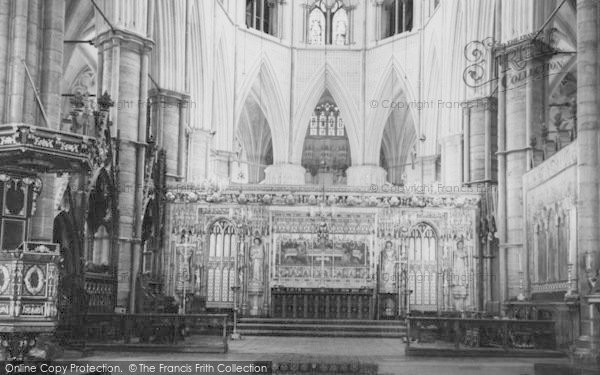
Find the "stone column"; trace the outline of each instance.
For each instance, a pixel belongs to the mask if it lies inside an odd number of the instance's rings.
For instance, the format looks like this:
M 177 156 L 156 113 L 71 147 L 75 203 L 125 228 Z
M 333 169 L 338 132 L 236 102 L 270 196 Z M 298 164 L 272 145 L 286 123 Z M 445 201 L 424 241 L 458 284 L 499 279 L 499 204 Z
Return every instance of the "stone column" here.
M 184 153 L 187 146 L 185 141 L 187 136 L 186 131 L 187 125 L 186 114 L 189 104 L 189 95 L 169 90 L 161 89 L 152 89 L 149 94 L 151 100 L 153 124 L 152 123 L 153 134 L 159 148 L 165 149 L 166 153 L 166 167 L 167 181 L 181 181 L 185 176 L 185 166 Z
M 5 21 L 3 29 L 8 32 L 0 35 L 0 51 L 4 68 L 0 76 L 1 84 L 3 89 L 0 95 L 5 96 L 0 107 L 0 121 L 5 122 L 25 122 L 44 127 L 59 128 L 60 118 L 60 82 L 62 75 L 63 45 L 65 5 L 64 0 L 51 0 L 45 1 L 33 0 L 5 1 L 0 2 L 0 19 Z M 41 114 L 40 104 L 34 94 L 33 85 L 38 92 L 47 122 Z M 29 77 L 26 72 L 25 63 L 29 71 Z
M 419 174 L 418 183 L 425 185 L 431 184 L 439 180 L 439 167 L 440 155 L 429 155 L 427 156 L 423 156 L 417 157 L 415 163 Z
M 192 129 L 190 136 L 190 146 L 188 152 L 189 153 L 188 160 L 189 158 L 188 167 L 189 165 L 187 180 L 193 182 L 199 182 L 208 178 L 210 154 L 210 149 L 211 141 L 213 136 L 211 132 L 203 129 Z
M 498 143 L 498 156 L 501 166 L 499 180 L 501 184 L 499 191 L 499 214 L 502 221 L 500 227 L 500 265 L 501 295 L 504 301 L 521 293 L 523 272 L 526 272 L 525 238 L 523 214 L 523 175 L 533 166 L 532 153 L 532 139 L 540 140 L 541 126 L 536 122 L 540 117 L 540 101 L 530 100 L 534 97 L 541 97 L 540 93 L 543 89 L 545 73 L 544 65 L 549 54 L 545 53 L 543 42 L 528 39 L 514 43 L 496 51 L 501 61 L 500 102 L 499 127 L 501 131 Z
M 506 156 L 505 152 L 506 148 L 506 90 L 501 87 L 498 94 L 498 157 L 498 205 L 496 223 L 497 223 L 498 237 L 500 243 L 506 243 L 506 230 L 507 216 L 506 193 L 507 189 L 506 182 Z M 498 263 L 499 271 L 497 277 L 499 296 L 500 301 L 505 301 L 508 295 L 507 290 L 508 283 L 507 276 L 506 248 L 500 247 L 498 253 Z M 499 67 L 500 72 L 499 77 L 499 83 L 505 82 L 506 76 L 504 65 L 500 64 Z
M 463 156 L 462 143 L 462 136 L 459 134 L 445 137 L 441 141 L 442 148 L 441 153 L 442 162 L 441 181 L 445 186 L 460 186 L 462 182 L 463 167 L 462 154 Z
M 44 0 L 44 20 L 43 47 L 41 69 L 41 84 L 38 88 L 40 91 L 40 97 L 45 109 L 46 114 L 51 127 L 55 129 L 60 129 L 60 112 L 62 96 L 60 90 L 61 81 L 63 73 L 63 49 L 65 14 L 65 0 Z
M 60 83 L 62 71 L 65 5 L 64 0 L 22 0 L 18 1 L 2 0 L 0 4 L 0 43 L 0 76 L 0 123 L 23 123 L 55 129 L 60 128 Z M 51 174 L 39 175 L 43 185 L 40 195 L 37 199 L 36 211 L 30 222 L 29 238 L 42 241 L 51 241 L 53 234 L 53 222 L 55 214 L 54 199 L 54 190 L 55 176 Z M 34 93 L 34 88 L 39 92 L 39 102 Z
M 578 253 L 576 267 L 579 267 L 579 292 L 581 296 L 580 315 L 580 336 L 576 341 L 572 358 L 575 366 L 593 369 L 592 373 L 600 373 L 600 312 L 591 303 L 595 294 L 600 303 L 600 286 L 596 284 L 596 291 L 592 289 L 588 278 L 598 272 L 600 265 L 599 207 L 598 170 L 599 101 L 599 49 L 598 42 L 600 4 L 594 0 L 577 0 L 577 127 L 578 131 L 577 140 L 577 200 L 577 243 Z
M 488 184 L 492 182 L 492 178 L 496 173 L 497 130 L 496 120 L 497 118 L 497 99 L 493 97 L 485 97 L 464 102 L 463 113 L 463 126 L 464 132 L 463 136 L 465 148 L 464 182 L 468 184 Z
M 498 109 L 496 97 L 483 97 L 464 102 L 463 114 L 464 162 L 464 183 L 476 192 L 483 195 L 482 200 L 486 202 L 489 193 L 496 184 L 492 176 L 496 176 L 497 170 L 497 115 Z M 486 239 L 485 244 L 477 246 L 484 246 L 476 252 L 479 256 L 478 266 L 481 271 L 477 273 L 477 281 L 482 286 L 480 292 L 481 307 L 492 309 L 498 303 L 492 303 L 492 283 L 497 282 L 497 278 L 493 275 L 489 243 Z M 490 214 L 487 207 L 482 203 L 482 214 Z M 490 217 L 483 217 L 486 221 Z
M 148 57 L 153 45 L 152 41 L 140 35 L 126 30 L 106 31 L 97 36 L 95 43 L 103 52 L 103 62 L 101 82 L 103 91 L 107 91 L 115 101 L 112 117 L 114 136 L 119 136 L 120 142 L 118 166 L 119 170 L 118 193 L 119 215 L 118 264 L 120 275 L 129 274 L 130 279 L 119 277 L 117 289 L 117 305 L 129 308 L 130 313 L 134 310 L 135 292 L 135 285 L 141 257 L 141 234 L 143 180 L 146 146 L 146 115 L 148 68 Z

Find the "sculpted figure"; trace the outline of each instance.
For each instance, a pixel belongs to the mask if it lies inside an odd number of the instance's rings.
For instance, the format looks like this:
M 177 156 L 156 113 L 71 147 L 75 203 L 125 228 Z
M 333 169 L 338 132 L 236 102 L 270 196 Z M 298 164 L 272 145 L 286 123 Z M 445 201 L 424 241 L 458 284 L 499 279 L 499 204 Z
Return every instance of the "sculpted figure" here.
M 263 276 L 263 267 L 264 251 L 264 247 L 262 241 L 259 237 L 254 237 L 253 244 L 250 250 L 250 257 L 252 273 L 251 274 L 251 280 L 254 281 L 262 282 Z
M 388 293 L 394 293 L 396 290 L 396 280 L 397 276 L 395 271 L 396 267 L 397 258 L 395 250 L 391 241 L 386 241 L 385 247 L 382 251 L 382 257 L 381 288 L 381 292 Z

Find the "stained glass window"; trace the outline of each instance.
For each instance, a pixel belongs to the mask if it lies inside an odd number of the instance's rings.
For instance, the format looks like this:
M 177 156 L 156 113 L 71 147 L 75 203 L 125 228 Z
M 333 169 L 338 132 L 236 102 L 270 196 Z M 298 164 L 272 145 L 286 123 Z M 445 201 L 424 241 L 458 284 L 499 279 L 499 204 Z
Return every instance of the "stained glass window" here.
M 309 21 L 310 39 L 310 44 L 319 45 L 325 44 L 325 27 L 326 23 L 325 20 L 325 16 L 320 9 L 316 8 L 311 12 Z
M 344 128 L 344 124 L 342 119 L 340 115 L 337 120 L 337 136 L 344 136 L 345 134 Z
M 348 138 L 345 131 L 344 123 L 341 119 L 340 109 L 327 89 L 315 108 L 312 116 L 309 121 L 304 144 L 301 164 L 306 170 L 305 180 L 306 184 L 337 184 L 342 185 L 346 184 L 346 177 L 345 172 L 351 163 L 350 147 Z M 317 129 L 317 135 L 313 129 Z
M 347 12 L 344 8 L 340 8 L 334 15 L 332 20 L 333 36 L 333 44 L 338 45 L 345 45 L 347 40 L 348 22 Z
M 319 120 L 319 135 L 323 136 L 326 135 L 326 117 L 324 111 L 322 111 Z
M 315 111 L 311 117 L 309 124 L 308 135 L 310 136 L 345 137 L 345 126 L 340 114 L 339 108 L 333 102 L 321 102 L 315 109 Z
M 336 122 L 335 118 L 333 114 L 330 114 L 328 118 L 328 135 L 331 136 L 335 136 L 336 134 Z
M 308 43 L 316 45 L 330 44 L 339 45 L 343 45 L 347 44 L 348 38 L 348 15 L 343 3 L 339 0 L 334 2 L 332 6 L 328 7 L 325 0 L 316 0 L 313 4 L 308 17 Z
M 318 135 L 318 120 L 316 115 L 314 115 L 311 117 L 310 130 L 310 135 L 314 136 Z

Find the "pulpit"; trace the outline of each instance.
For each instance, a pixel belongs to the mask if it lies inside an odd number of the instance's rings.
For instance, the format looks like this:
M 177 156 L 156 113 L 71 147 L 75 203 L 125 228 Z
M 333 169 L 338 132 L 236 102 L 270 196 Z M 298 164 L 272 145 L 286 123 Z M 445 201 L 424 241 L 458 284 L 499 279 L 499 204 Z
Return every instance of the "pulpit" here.
M 2 342 L 0 349 L 0 360 L 23 359 L 36 344 L 36 340 L 39 336 L 54 332 L 57 324 L 57 287 L 59 278 L 58 271 L 59 248 L 57 244 L 48 243 L 24 242 L 15 250 L 1 250 L 0 255 L 0 335 Z

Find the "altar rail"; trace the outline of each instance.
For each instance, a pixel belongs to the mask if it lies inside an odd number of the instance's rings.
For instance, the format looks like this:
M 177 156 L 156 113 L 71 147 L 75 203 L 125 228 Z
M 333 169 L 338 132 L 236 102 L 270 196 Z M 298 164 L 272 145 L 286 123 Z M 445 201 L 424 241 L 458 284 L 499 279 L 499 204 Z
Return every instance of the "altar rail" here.
M 93 346 L 99 346 L 96 344 L 106 344 L 116 347 L 149 349 L 160 346 L 176 349 L 176 346 L 184 347 L 189 346 L 198 346 L 197 340 L 193 340 L 192 336 L 196 335 L 204 337 L 220 337 L 221 349 L 226 353 L 228 348 L 228 314 L 127 314 L 105 313 L 93 313 L 85 316 L 85 322 L 84 335 L 85 341 Z
M 540 320 L 526 320 L 474 319 L 430 317 L 408 317 L 408 328 L 407 353 L 411 353 L 411 349 L 429 349 L 457 351 L 482 351 L 481 349 L 495 350 L 516 352 L 537 351 L 542 354 L 546 350 L 548 354 L 556 350 L 555 325 L 554 321 Z
M 274 288 L 272 291 L 272 309 L 271 316 L 277 318 L 310 319 L 373 319 L 374 315 L 374 299 L 372 289 L 343 289 L 321 288 Z

